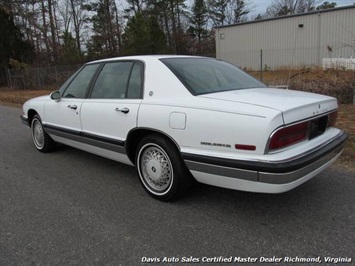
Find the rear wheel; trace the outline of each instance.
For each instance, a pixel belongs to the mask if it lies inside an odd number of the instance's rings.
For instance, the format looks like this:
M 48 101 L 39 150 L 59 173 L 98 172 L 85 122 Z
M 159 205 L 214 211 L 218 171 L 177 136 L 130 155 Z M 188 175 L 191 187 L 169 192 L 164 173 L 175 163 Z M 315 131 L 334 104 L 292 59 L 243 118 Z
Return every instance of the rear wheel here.
M 31 122 L 31 131 L 33 142 L 38 151 L 45 152 L 49 152 L 55 149 L 56 145 L 56 142 L 44 131 L 42 123 L 40 117 L 36 114 L 33 118 Z
M 146 191 L 152 196 L 160 200 L 167 201 L 173 200 L 180 196 L 189 188 L 192 178 L 181 157 L 176 147 L 168 140 L 158 135 L 149 135 L 143 139 L 138 146 L 136 161 L 136 165 L 141 182 Z

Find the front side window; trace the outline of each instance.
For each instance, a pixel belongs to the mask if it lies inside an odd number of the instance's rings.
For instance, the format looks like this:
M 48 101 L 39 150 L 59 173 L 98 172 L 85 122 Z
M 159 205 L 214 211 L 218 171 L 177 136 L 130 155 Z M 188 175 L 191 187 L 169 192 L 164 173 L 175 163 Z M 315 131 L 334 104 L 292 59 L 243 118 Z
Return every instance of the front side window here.
M 75 77 L 71 82 L 64 92 L 63 95 L 64 98 L 85 98 L 86 93 L 91 80 L 96 71 L 98 64 L 94 64 L 92 65 L 88 65 L 83 68 Z
M 124 61 L 122 62 L 110 62 L 105 64 L 98 77 L 95 84 L 90 98 L 109 99 L 139 98 L 141 93 L 141 64 L 137 62 L 130 62 Z
M 266 87 L 264 84 L 258 81 L 232 64 L 222 61 L 210 58 L 167 58 L 161 60 L 179 79 L 193 95 L 197 95 L 242 89 Z

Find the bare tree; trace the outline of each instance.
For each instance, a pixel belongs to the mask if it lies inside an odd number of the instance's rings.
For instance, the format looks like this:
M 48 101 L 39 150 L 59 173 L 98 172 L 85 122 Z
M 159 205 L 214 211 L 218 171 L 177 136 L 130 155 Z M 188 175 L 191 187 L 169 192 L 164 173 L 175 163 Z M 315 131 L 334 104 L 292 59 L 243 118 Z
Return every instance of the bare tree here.
M 50 52 L 50 48 L 48 38 L 48 34 L 47 17 L 47 9 L 45 5 L 45 1 L 43 0 L 41 0 L 40 4 L 41 4 L 42 23 L 42 27 L 40 27 L 40 29 L 43 35 L 44 44 L 45 44 L 47 52 L 49 53 Z
M 81 32 L 84 25 L 88 17 L 88 13 L 87 9 L 83 8 L 87 5 L 87 0 L 65 0 L 70 2 L 71 11 L 70 11 L 73 22 L 75 35 L 76 42 L 78 51 L 81 52 Z
M 52 55 L 54 60 L 57 60 L 58 53 L 57 50 L 57 41 L 56 34 L 55 19 L 56 15 L 54 11 L 53 13 L 54 4 L 53 6 L 53 0 L 48 0 L 48 10 L 50 26 L 51 36 Z
M 315 10 L 316 6 L 322 1 L 316 0 L 273 0 L 271 4 L 268 7 L 266 12 L 266 16 L 269 17 L 274 17 L 286 15 L 293 14 L 303 13 Z
M 68 0 L 63 2 L 59 5 L 58 11 L 61 17 L 62 23 L 62 24 L 64 28 L 62 28 L 63 32 L 69 32 L 70 30 L 70 28 L 72 17 L 70 10 L 70 4 Z

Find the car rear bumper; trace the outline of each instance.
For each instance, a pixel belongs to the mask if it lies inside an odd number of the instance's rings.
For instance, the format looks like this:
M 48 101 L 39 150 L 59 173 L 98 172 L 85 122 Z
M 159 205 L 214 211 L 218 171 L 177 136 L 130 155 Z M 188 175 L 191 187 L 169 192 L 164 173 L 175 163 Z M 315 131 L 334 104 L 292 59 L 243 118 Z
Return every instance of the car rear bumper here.
M 216 186 L 245 191 L 267 193 L 281 193 L 292 189 L 307 181 L 327 168 L 339 157 L 343 150 L 348 135 L 341 130 L 336 136 L 323 145 L 307 152 L 299 156 L 278 161 L 252 161 L 224 159 L 198 155 L 182 154 L 187 166 L 197 181 Z

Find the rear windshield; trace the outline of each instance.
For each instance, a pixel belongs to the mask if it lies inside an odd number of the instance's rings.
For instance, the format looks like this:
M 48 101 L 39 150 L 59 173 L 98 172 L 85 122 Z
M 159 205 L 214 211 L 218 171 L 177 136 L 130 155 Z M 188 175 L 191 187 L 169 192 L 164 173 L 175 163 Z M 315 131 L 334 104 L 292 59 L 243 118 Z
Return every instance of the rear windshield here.
M 230 63 L 210 58 L 167 58 L 161 60 L 179 79 L 193 95 L 197 95 L 227 91 L 261 87 L 266 87 L 266 85 L 260 82 Z

